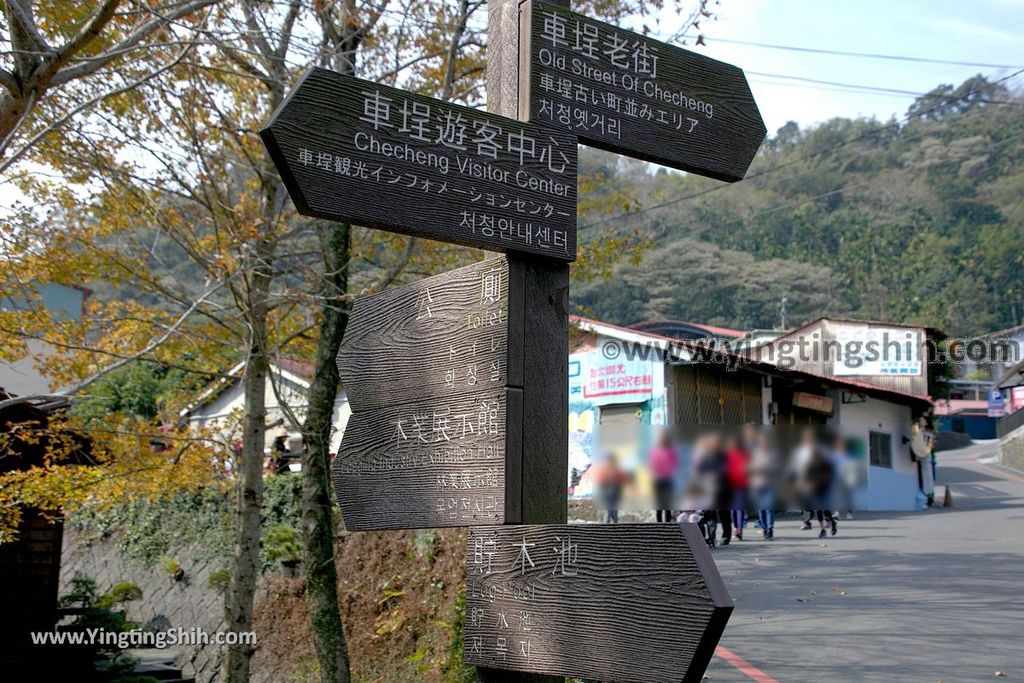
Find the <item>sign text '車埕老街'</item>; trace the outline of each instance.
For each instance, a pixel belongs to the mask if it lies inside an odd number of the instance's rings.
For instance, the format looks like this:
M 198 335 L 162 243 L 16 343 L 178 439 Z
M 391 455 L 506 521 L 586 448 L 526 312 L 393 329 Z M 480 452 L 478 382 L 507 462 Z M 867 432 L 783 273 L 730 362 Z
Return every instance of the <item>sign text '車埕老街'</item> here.
M 520 116 L 536 122 L 556 125 L 578 136 L 581 143 L 674 168 L 727 181 L 742 180 L 767 131 L 741 68 L 596 20 L 555 5 L 534 0 L 522 3 L 520 36 L 529 38 L 520 51 L 522 82 L 530 85 L 520 96 Z

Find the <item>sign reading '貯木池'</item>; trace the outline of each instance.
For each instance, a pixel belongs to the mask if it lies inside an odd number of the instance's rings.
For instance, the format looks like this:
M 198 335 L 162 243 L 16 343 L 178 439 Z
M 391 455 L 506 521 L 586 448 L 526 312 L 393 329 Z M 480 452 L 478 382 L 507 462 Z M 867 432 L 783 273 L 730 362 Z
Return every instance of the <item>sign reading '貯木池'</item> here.
M 614 681 L 693 683 L 700 681 L 734 607 L 696 524 L 562 525 L 473 527 L 468 534 L 464 650 L 465 661 L 477 666 Z
M 310 71 L 293 89 L 261 134 L 299 212 L 303 214 L 491 250 L 526 252 L 570 262 L 576 255 L 576 139 L 556 127 L 518 121 L 317 68 Z
M 521 36 L 530 40 L 521 53 L 522 82 L 529 82 L 528 93 L 520 93 L 520 115 L 532 121 L 555 124 L 577 135 L 581 143 L 729 182 L 742 179 L 767 132 L 742 69 L 581 15 L 567 9 L 535 0 L 521 5 Z

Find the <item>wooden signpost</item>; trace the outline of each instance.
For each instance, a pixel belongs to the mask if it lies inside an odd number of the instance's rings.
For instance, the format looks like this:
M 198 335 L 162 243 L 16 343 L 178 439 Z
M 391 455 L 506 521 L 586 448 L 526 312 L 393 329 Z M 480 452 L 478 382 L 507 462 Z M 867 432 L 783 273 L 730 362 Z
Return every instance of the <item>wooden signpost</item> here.
M 554 3 L 529 0 L 520 6 L 520 83 L 519 112 L 523 119 L 557 125 L 577 135 L 581 143 L 702 175 L 729 181 L 742 179 L 767 132 L 741 68 L 581 15 Z
M 488 10 L 488 113 L 319 69 L 308 71 L 260 133 L 300 213 L 508 254 L 356 301 L 337 362 L 353 411 L 331 474 L 348 530 L 468 526 L 465 661 L 477 665 L 477 681 L 557 681 L 566 675 L 618 681 L 699 681 L 733 607 L 701 536 L 694 525 L 566 525 L 568 302 L 568 263 L 576 257 L 576 144 L 580 142 L 730 182 L 742 178 L 766 132 L 741 70 L 569 11 L 564 0 L 490 0 Z
M 565 261 L 576 259 L 576 138 L 555 127 L 521 122 L 314 67 L 294 87 L 261 134 L 299 213 L 495 251 L 530 253 Z
M 518 500 L 505 501 L 507 477 L 517 478 L 522 439 L 517 424 L 521 422 L 522 320 L 521 269 L 511 268 L 506 257 L 498 257 L 355 301 L 338 359 L 341 380 L 353 410 L 332 469 L 337 496 L 348 530 L 393 529 L 500 524 L 518 517 Z
M 604 681 L 635 681 L 639 683 L 700 682 L 733 607 L 697 525 L 653 524 L 618 525 L 548 525 L 473 527 L 468 536 L 464 648 L 467 662 L 499 669 L 564 675 Z

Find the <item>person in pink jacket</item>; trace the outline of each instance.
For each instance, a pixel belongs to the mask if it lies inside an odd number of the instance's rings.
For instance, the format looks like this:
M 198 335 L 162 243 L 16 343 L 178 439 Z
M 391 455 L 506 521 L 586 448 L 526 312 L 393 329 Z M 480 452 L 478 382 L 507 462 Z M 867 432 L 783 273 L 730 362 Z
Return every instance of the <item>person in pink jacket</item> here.
M 648 467 L 653 477 L 655 498 L 657 507 L 656 516 L 658 522 L 673 522 L 674 494 L 679 465 L 679 459 L 678 454 L 672 442 L 670 430 L 663 430 L 659 435 L 657 443 L 648 454 Z

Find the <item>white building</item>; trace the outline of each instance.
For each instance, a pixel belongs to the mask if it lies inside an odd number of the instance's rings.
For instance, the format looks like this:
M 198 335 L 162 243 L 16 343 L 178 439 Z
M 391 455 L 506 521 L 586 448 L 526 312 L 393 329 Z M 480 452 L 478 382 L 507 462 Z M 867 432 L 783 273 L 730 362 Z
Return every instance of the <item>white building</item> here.
M 313 364 L 281 356 L 271 363 L 265 389 L 267 420 L 266 446 L 267 450 L 278 436 L 285 436 L 290 450 L 298 452 L 301 448 L 301 433 L 298 428 L 306 417 L 308 392 L 314 371 Z M 219 380 L 201 394 L 194 404 L 182 410 L 180 416 L 196 429 L 213 428 L 223 443 L 232 444 L 240 441 L 244 399 L 241 377 L 244 370 L 244 363 L 239 363 L 228 372 L 231 378 Z M 334 406 L 331 452 L 336 453 L 351 412 L 347 397 L 340 387 Z
M 43 310 L 54 319 L 81 320 L 85 315 L 86 302 L 91 293 L 88 288 L 67 286 L 55 283 L 44 283 L 17 287 L 0 288 L 0 311 Z M 35 367 L 57 350 L 45 341 L 34 339 L 26 339 L 27 355 L 11 362 L 0 363 L 0 387 L 12 395 L 24 396 L 28 395 L 53 393 L 61 388 L 52 385 L 49 379 L 41 374 Z
M 680 340 L 576 317 L 579 334 L 569 361 L 570 467 L 578 474 L 608 445 L 601 432 L 642 433 L 662 425 L 676 428 L 737 427 L 747 424 L 783 426 L 818 425 L 827 427 L 860 445 L 865 484 L 854 504 L 860 509 L 913 510 L 933 487 L 930 447 L 919 423 L 931 413 L 924 345 L 934 330 L 854 321 L 818 320 L 780 336 L 761 335 L 755 344 L 746 347 L 710 347 L 698 341 Z M 910 352 L 882 363 L 868 358 L 836 364 L 821 358 L 793 359 L 791 347 L 803 336 L 820 340 L 883 339 L 887 330 L 902 344 L 910 341 Z M 643 454 L 625 452 L 625 466 Z M 585 478 L 575 493 L 588 495 Z

